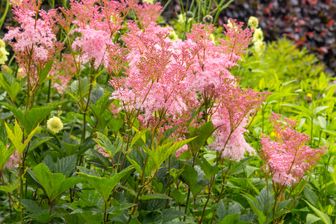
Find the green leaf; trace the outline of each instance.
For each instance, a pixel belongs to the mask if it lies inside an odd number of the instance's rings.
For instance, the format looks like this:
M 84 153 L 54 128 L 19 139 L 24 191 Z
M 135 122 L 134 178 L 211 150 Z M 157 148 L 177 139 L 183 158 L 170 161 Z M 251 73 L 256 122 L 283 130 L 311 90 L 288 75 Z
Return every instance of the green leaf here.
M 141 167 L 136 160 L 133 159 L 128 156 L 126 156 L 127 160 L 133 165 L 135 169 L 139 174 L 141 177 L 142 173 L 142 169 Z
M 12 102 L 16 102 L 16 98 L 19 93 L 20 93 L 21 89 L 21 87 L 20 83 L 15 80 L 15 78 L 12 74 L 4 73 L 0 73 L 0 87 L 1 87 L 6 91 L 10 98 Z
M 109 153 L 111 157 L 114 157 L 116 153 L 120 151 L 121 149 L 121 147 L 117 147 L 116 145 L 112 144 L 108 137 L 103 134 L 99 132 L 96 132 L 96 138 L 94 138 L 94 141 L 107 152 Z
M 48 62 L 47 62 L 41 71 L 38 73 L 39 77 L 39 83 L 41 84 L 46 80 L 47 76 L 49 73 L 51 69 L 53 64 L 53 60 L 52 60 Z
M 0 172 L 3 169 L 10 157 L 13 153 L 14 152 L 14 148 L 10 147 L 11 148 L 7 148 L 5 144 L 3 144 L 0 140 Z
M 19 153 L 23 153 L 23 152 L 28 145 L 34 135 L 40 131 L 42 129 L 38 126 L 34 128 L 29 134 L 23 142 L 23 132 L 17 121 L 15 119 L 15 122 L 13 130 L 5 123 L 6 131 L 7 131 L 7 135 L 10 140 L 16 149 Z
M 7 134 L 8 137 L 16 149 L 21 153 L 23 152 L 24 148 L 22 142 L 23 138 L 23 134 L 22 130 L 16 120 L 15 119 L 15 124 L 13 130 L 5 123 L 5 126 Z
M 137 143 L 140 139 L 142 142 L 142 144 L 146 143 L 146 134 L 147 130 L 146 129 L 141 131 L 140 132 L 137 128 L 133 127 L 132 129 L 136 132 L 135 136 L 133 137 L 130 145 L 131 147 L 132 148 L 136 142 Z
M 18 180 L 12 183 L 10 183 L 6 185 L 0 185 L 0 191 L 6 192 L 7 193 L 11 193 L 15 190 L 18 189 L 19 185 L 20 187 L 20 184 Z
M 164 194 L 160 194 L 156 193 L 157 194 L 152 194 L 142 195 L 140 198 L 140 200 L 155 200 L 160 199 L 164 200 L 168 200 L 172 199 L 168 196 Z
M 322 112 L 328 108 L 328 106 L 318 106 L 320 107 L 316 107 L 313 111 L 314 115 L 316 115 Z
M 261 224 L 267 223 L 266 222 L 267 218 L 264 214 L 263 212 L 259 207 L 257 199 L 255 198 L 251 195 L 247 194 L 243 194 L 243 195 L 246 199 L 253 211 L 256 216 L 257 214 L 258 219 L 258 223 Z
M 30 171 L 29 172 L 31 176 L 43 189 L 49 199 L 49 200 L 53 201 L 54 200 L 58 197 L 64 192 L 74 185 L 80 182 L 81 182 L 81 178 L 75 177 L 71 177 L 67 178 L 61 173 L 52 173 L 49 169 L 44 163 L 41 163 L 36 166 Z
M 320 218 L 312 214 L 308 214 L 306 217 L 306 224 L 312 224 L 322 219 L 320 219 Z
M 153 176 L 161 166 L 163 163 L 165 161 L 174 153 L 179 149 L 186 144 L 187 144 L 193 140 L 195 138 L 189 138 L 191 139 L 182 140 L 174 143 L 170 142 L 166 143 L 166 144 L 158 146 L 156 149 L 147 149 L 147 151 L 148 161 L 145 168 L 145 172 L 146 176 Z
M 304 200 L 308 205 L 315 213 L 321 220 L 324 224 L 332 224 L 332 222 L 329 216 L 315 207 L 307 201 L 305 200 Z
M 197 151 L 203 146 L 204 146 L 207 140 L 212 134 L 214 130 L 214 126 L 213 126 L 212 122 L 208 122 L 206 123 L 200 127 L 199 128 L 190 130 L 190 138 L 194 137 L 193 142 L 192 140 L 189 144 L 191 148 L 191 150 L 196 151 Z
M 51 157 L 52 156 L 47 156 L 44 160 L 45 163 L 49 168 L 52 172 L 58 173 L 62 173 L 67 176 L 68 176 L 72 175 L 75 170 L 77 161 L 77 156 L 75 155 L 72 155 L 61 158 L 58 158 L 56 162 L 53 161 Z
M 203 157 L 198 160 L 198 163 L 204 172 L 206 177 L 207 177 L 209 181 L 210 179 L 210 178 L 218 172 L 218 167 L 216 166 L 211 166 L 209 162 L 204 158 Z
M 185 182 L 187 184 L 193 194 L 194 195 L 198 194 L 202 189 L 203 187 L 202 185 L 198 183 L 198 174 L 196 170 L 190 165 L 186 165 L 184 168 L 183 172 L 182 173 L 182 177 L 181 175 L 183 182 Z
M 28 216 L 34 220 L 40 223 L 50 223 L 51 219 L 53 218 L 50 214 L 48 210 L 48 209 L 40 207 L 35 201 L 27 199 L 24 199 L 21 201 L 23 206 L 24 206 L 28 213 L 30 213 Z
M 106 203 L 108 199 L 113 190 L 123 177 L 127 175 L 130 171 L 134 169 L 134 166 L 130 166 L 120 172 L 108 177 L 103 177 L 95 176 L 84 173 L 79 173 L 79 175 L 83 176 L 88 183 L 100 193 Z
M 232 223 L 238 224 L 242 224 L 247 222 L 240 221 L 240 214 L 229 214 L 225 216 L 219 223 L 220 224 L 234 224 Z

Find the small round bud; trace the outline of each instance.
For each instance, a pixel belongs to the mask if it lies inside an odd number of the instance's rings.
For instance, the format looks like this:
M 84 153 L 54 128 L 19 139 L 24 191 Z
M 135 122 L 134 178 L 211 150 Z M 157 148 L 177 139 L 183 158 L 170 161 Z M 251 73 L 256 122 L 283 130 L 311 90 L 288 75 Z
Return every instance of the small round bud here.
M 207 15 L 203 18 L 203 22 L 205 23 L 209 23 L 209 24 L 213 22 L 213 17 L 211 15 Z
M 143 3 L 152 4 L 154 4 L 155 1 L 153 0 L 143 0 Z
M 50 118 L 47 122 L 47 127 L 51 132 L 55 134 L 59 132 L 63 129 L 63 124 L 60 118 L 53 116 L 55 117 Z
M 253 16 L 251 16 L 248 20 L 248 26 L 251 28 L 255 29 L 259 26 L 259 22 L 258 18 L 257 18 Z
M 259 28 L 255 29 L 255 30 L 253 34 L 252 42 L 263 41 L 264 37 L 263 35 L 263 31 Z
M 258 41 L 254 42 L 254 48 L 255 52 L 258 56 L 262 55 L 265 50 L 266 47 L 264 42 L 262 41 Z
M 8 59 L 8 57 L 7 57 L 9 54 L 6 50 L 5 46 L 6 47 L 5 43 L 1 38 L 0 41 L 0 66 L 1 64 L 5 64 L 5 63 Z

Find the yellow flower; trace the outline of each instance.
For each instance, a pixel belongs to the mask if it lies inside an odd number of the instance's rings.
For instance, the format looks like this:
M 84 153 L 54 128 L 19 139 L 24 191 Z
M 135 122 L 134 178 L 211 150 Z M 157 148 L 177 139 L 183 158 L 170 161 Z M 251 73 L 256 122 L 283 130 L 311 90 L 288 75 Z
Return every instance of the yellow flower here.
M 143 0 L 144 3 L 153 4 L 154 4 L 155 0 Z
M 55 134 L 59 132 L 63 129 L 63 124 L 60 118 L 53 116 L 55 117 L 50 118 L 47 122 L 47 127 L 51 132 Z
M 179 40 L 179 38 L 177 34 L 174 30 L 172 30 L 169 35 L 169 38 L 174 41 Z
M 265 48 L 265 44 L 264 42 L 259 40 L 259 41 L 254 42 L 254 48 L 255 52 L 258 56 L 262 55 L 263 51 L 264 53 Z
M 5 48 L 5 43 L 1 38 L 0 41 L 0 48 Z
M 258 18 L 257 18 L 253 16 L 251 16 L 250 18 L 249 16 L 248 22 L 248 26 L 251 28 L 255 29 L 259 26 L 259 22 Z
M 263 41 L 264 37 L 263 35 L 263 31 L 259 28 L 258 28 L 256 29 L 255 30 L 253 36 L 252 42 Z
M 5 64 L 5 63 L 8 59 L 9 58 L 6 56 L 10 54 L 6 51 L 5 47 L 5 43 L 4 41 L 0 39 L 0 66 L 1 64 Z

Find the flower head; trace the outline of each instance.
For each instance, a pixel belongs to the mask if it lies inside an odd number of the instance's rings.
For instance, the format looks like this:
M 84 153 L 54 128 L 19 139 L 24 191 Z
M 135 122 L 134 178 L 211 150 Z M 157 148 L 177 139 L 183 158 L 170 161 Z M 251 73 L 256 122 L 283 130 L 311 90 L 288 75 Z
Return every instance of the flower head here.
M 253 35 L 252 42 L 254 42 L 254 43 L 258 41 L 263 41 L 264 39 L 263 32 L 261 28 L 257 28 L 256 30 L 255 28 Z
M 253 46 L 254 48 L 254 52 L 257 53 L 255 54 L 259 56 L 262 55 L 265 50 L 266 47 L 264 42 L 259 40 L 259 41 L 254 42 Z
M 309 170 L 320 158 L 325 151 L 321 149 L 313 149 L 306 145 L 310 138 L 305 134 L 297 132 L 294 128 L 295 122 L 289 119 L 283 119 L 277 114 L 273 114 L 272 121 L 275 127 L 275 140 L 268 137 L 261 138 L 262 150 L 273 177 L 273 182 L 289 186 L 301 180 L 307 170 Z
M 217 103 L 214 107 L 214 112 L 212 116 L 212 122 L 217 129 L 214 134 L 216 140 L 209 146 L 213 149 L 220 152 L 222 157 L 225 157 L 237 161 L 243 159 L 246 151 L 251 154 L 255 152 L 252 147 L 245 141 L 244 134 L 246 131 L 245 127 L 248 123 L 248 116 L 258 108 L 266 96 L 266 94 L 253 91 L 254 90 L 243 90 L 235 86 L 230 82 L 228 82 L 221 88 L 222 92 L 217 97 Z
M 5 44 L 5 43 L 1 38 L 0 41 L 0 66 L 1 64 L 5 64 L 5 63 L 8 59 L 8 57 L 6 57 L 10 54 L 6 51 Z
M 248 22 L 248 26 L 253 29 L 255 29 L 259 26 L 259 22 L 258 18 L 257 18 L 253 16 L 251 16 L 250 18 L 249 16 Z
M 47 122 L 47 127 L 51 132 L 55 134 L 59 132 L 63 129 L 63 124 L 60 118 L 53 116 L 55 117 L 50 118 Z

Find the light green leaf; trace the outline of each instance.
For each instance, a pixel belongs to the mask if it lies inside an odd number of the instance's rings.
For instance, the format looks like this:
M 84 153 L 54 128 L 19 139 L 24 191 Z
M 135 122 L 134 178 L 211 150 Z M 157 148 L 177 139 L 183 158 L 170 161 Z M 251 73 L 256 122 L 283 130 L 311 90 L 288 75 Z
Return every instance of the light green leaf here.
M 304 200 L 308 205 L 315 213 L 321 220 L 324 224 L 332 224 L 332 222 L 329 216 L 315 207 L 307 201 L 305 200 Z

